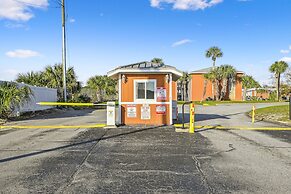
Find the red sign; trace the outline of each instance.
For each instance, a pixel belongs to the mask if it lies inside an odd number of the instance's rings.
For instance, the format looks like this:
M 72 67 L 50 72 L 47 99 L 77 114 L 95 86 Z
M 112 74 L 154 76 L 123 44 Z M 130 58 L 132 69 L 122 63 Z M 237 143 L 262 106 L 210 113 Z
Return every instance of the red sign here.
M 156 114 L 164 114 L 162 115 L 166 114 L 166 105 L 156 105 Z
M 167 96 L 166 88 L 164 87 L 157 87 L 157 100 L 166 100 Z

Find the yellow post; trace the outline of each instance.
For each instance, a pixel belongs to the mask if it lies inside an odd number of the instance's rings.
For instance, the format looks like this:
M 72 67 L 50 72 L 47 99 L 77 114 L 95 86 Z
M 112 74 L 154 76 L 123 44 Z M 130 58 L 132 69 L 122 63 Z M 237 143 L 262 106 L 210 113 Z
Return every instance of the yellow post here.
M 252 111 L 252 123 L 255 123 L 255 106 L 253 106 Z
M 195 110 L 194 103 L 191 103 L 190 108 L 190 122 L 189 133 L 194 133 L 195 129 Z

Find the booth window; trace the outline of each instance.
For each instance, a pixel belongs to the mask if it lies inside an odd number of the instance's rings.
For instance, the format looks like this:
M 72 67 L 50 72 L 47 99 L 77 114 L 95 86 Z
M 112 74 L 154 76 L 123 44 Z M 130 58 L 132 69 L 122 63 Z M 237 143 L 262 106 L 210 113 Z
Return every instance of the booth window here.
M 138 100 L 155 100 L 155 92 L 156 80 L 136 80 L 135 83 L 135 99 Z

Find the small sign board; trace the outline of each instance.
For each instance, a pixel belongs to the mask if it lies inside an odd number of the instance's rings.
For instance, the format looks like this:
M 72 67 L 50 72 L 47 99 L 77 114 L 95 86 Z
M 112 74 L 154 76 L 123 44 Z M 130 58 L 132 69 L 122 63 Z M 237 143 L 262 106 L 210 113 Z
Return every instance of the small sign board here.
M 127 117 L 130 118 L 136 118 L 137 116 L 136 105 L 127 105 Z
M 141 119 L 144 120 L 149 120 L 151 118 L 150 111 L 150 105 L 148 104 L 143 104 L 141 107 Z
M 107 126 L 114 126 L 115 124 L 115 102 L 107 102 Z
M 164 87 L 157 87 L 157 100 L 166 100 L 167 96 L 166 88 Z
M 161 114 L 165 115 L 166 113 L 166 105 L 156 105 L 156 114 Z

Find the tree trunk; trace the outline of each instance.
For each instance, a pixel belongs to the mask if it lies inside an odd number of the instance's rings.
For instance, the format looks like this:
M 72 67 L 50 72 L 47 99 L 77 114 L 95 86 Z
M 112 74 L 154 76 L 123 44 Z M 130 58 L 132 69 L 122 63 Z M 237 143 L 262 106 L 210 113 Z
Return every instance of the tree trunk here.
M 215 99 L 215 95 L 214 82 L 212 82 L 212 95 L 213 101 Z M 213 60 L 213 64 L 212 71 L 214 69 L 216 64 L 216 60 Z
M 226 93 L 228 80 L 226 77 L 225 79 L 223 79 L 222 87 L 220 95 L 220 101 L 224 99 L 226 97 Z
M 245 87 L 244 87 L 243 100 L 246 101 L 246 94 L 247 90 L 246 92 L 247 88 Z
M 183 93 L 184 98 L 184 102 L 186 100 L 187 92 L 186 88 L 187 90 L 186 85 L 186 83 L 184 83 L 184 90 L 183 91 L 184 95 Z
M 281 100 L 280 99 L 280 74 L 278 74 L 277 83 L 277 101 Z
M 181 85 L 182 87 L 181 88 L 182 92 L 181 93 L 182 97 L 182 101 L 184 101 L 184 85 L 182 81 Z
M 204 78 L 205 79 L 204 82 L 203 96 L 202 97 L 201 102 L 204 100 L 206 92 L 207 87 L 207 83 L 208 81 Z
M 220 99 L 219 96 L 220 93 L 219 88 L 219 80 L 216 80 L 215 83 L 215 92 L 216 96 L 215 94 L 215 100 L 219 100 Z

